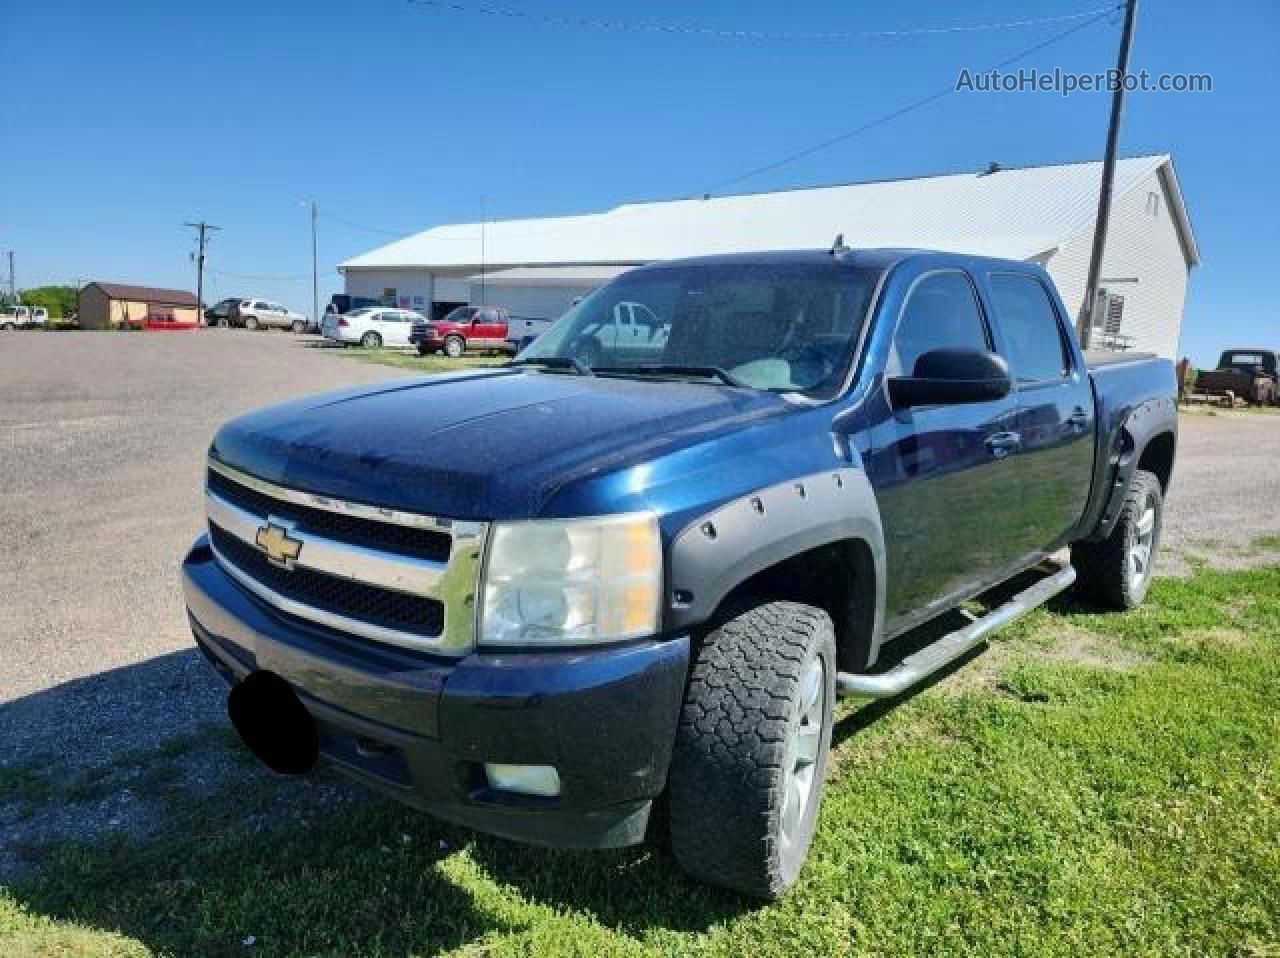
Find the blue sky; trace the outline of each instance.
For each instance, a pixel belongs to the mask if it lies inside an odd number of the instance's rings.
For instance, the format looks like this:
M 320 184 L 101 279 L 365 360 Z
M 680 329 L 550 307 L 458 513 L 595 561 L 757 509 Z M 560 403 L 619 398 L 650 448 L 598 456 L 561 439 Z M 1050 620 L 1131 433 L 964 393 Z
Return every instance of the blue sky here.
M 204 218 L 223 227 L 210 250 L 211 296 L 252 292 L 310 311 L 310 249 L 305 197 L 321 204 L 322 300 L 341 285 L 332 265 L 391 238 L 354 224 L 397 232 L 479 217 L 482 195 L 492 218 L 591 211 L 626 201 L 689 194 L 839 133 L 953 83 L 962 67 L 978 70 L 1051 36 L 1071 23 L 893 39 L 830 41 L 714 39 L 707 36 L 611 32 L 443 10 L 398 0 L 178 3 L 9 0 L 0 7 L 0 62 L 5 63 L 5 107 L 0 113 L 0 250 L 16 249 L 20 287 L 96 278 L 195 288 L 186 220 Z M 1280 135 L 1273 97 L 1280 86 L 1280 5 L 1271 0 L 1208 5 L 1181 0 L 1142 0 L 1133 68 L 1212 73 L 1212 94 L 1144 93 L 1129 97 L 1122 152 L 1174 152 L 1205 262 L 1193 275 L 1181 350 L 1205 364 L 1225 341 L 1280 345 L 1280 315 L 1273 293 L 1274 257 L 1280 249 L 1280 186 L 1274 170 Z M 1106 94 L 956 94 L 862 135 L 734 187 L 749 190 L 983 168 L 991 160 L 1014 166 L 1100 157 L 1107 110 Z M 1107 0 L 879 3 L 656 0 L 642 5 L 580 0 L 505 0 L 524 10 L 761 31 L 886 30 L 1057 16 L 1107 6 Z M 1020 65 L 1093 72 L 1112 66 L 1120 27 L 1115 19 L 1085 28 Z

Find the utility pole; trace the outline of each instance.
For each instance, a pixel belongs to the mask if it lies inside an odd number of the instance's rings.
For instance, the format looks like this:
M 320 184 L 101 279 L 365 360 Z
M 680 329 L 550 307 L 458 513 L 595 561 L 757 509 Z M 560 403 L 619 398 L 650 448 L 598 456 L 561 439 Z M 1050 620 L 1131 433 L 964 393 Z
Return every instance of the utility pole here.
M 480 210 L 481 214 L 480 231 L 480 258 L 481 262 L 480 277 L 480 307 L 487 305 L 486 298 L 485 268 L 486 264 L 486 251 L 485 247 L 486 235 L 487 199 L 483 193 L 480 198 Z
M 9 277 L 8 283 L 9 287 L 10 305 L 17 305 L 15 273 L 14 262 L 15 252 L 11 250 L 7 252 Z
M 1123 112 L 1133 35 L 1137 9 L 1137 0 L 1126 0 L 1125 20 L 1120 43 L 1117 66 L 1117 84 L 1113 96 L 1101 178 L 1100 192 L 1091 258 L 1084 299 L 1079 313 L 1077 330 L 1082 347 L 1089 348 L 1099 289 L 1099 280 L 1105 248 L 1113 188 L 1114 172 L 1120 125 Z
M 198 222 L 187 222 L 183 225 L 197 230 L 198 240 L 198 245 L 196 257 L 197 269 L 197 324 L 201 321 L 203 314 L 203 275 L 207 243 L 207 233 L 221 228 L 203 221 Z
M 318 245 L 317 224 L 318 212 L 317 203 L 313 200 L 302 200 L 301 205 L 308 206 L 310 210 L 312 263 L 312 281 L 313 303 L 312 321 L 319 325 L 320 319 L 318 301 L 319 297 L 318 290 Z

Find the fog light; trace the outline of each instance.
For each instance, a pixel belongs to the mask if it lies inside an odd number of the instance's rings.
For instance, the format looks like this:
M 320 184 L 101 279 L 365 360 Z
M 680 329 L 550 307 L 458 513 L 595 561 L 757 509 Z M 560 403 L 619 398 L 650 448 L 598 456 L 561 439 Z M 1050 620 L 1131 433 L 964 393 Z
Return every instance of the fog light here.
M 484 767 L 489 786 L 495 789 L 530 795 L 546 797 L 554 797 L 560 794 L 561 787 L 558 772 L 554 766 L 485 763 Z

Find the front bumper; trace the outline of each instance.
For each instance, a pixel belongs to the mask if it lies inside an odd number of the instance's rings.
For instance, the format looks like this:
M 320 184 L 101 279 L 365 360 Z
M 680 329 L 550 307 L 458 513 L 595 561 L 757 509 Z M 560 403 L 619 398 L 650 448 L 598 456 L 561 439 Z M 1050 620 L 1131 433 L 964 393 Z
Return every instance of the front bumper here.
M 245 591 L 220 568 L 202 535 L 183 563 L 183 586 L 196 645 L 230 683 L 259 668 L 276 672 L 288 681 L 319 726 L 321 753 L 345 772 L 405 802 L 450 821 L 517 840 L 561 847 L 618 847 L 643 840 L 652 804 L 664 787 L 688 666 L 689 638 L 640 641 L 612 648 L 586 651 L 473 653 L 456 660 L 372 643 L 284 615 Z M 485 762 L 556 766 L 562 791 L 555 799 L 527 796 L 490 789 L 482 769 Z

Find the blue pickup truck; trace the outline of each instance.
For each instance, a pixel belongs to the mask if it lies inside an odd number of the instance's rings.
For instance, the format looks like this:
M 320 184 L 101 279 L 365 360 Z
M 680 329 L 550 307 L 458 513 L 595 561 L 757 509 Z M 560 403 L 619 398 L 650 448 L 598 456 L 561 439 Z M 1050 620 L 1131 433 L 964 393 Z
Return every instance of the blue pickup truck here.
M 196 644 L 230 684 L 229 716 L 252 751 L 279 773 L 304 773 L 322 756 L 353 776 L 437 817 L 514 839 L 560 847 L 611 847 L 662 839 L 692 876 L 757 897 L 777 897 L 796 881 L 816 827 L 837 696 L 895 697 L 957 660 L 993 630 L 1071 586 L 1104 608 L 1139 604 L 1149 585 L 1176 450 L 1175 373 L 1169 361 L 1141 356 L 1085 357 L 1049 276 L 1034 264 L 914 250 L 846 250 L 715 256 L 656 264 L 626 273 L 587 297 L 508 365 L 335 392 L 266 408 L 223 425 L 208 450 L 206 527 L 182 566 L 186 603 Z M 643 305 L 656 329 L 633 340 L 614 337 L 607 319 L 620 303 Z M 892 640 L 926 623 L 941 635 L 904 658 Z M 981 594 L 990 612 L 978 618 L 959 608 Z

